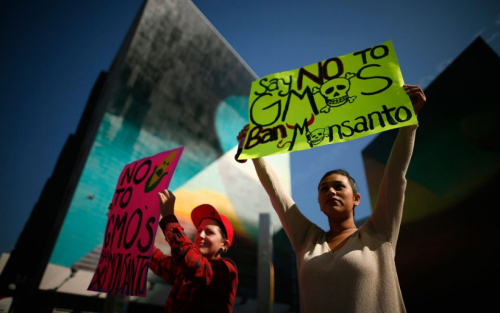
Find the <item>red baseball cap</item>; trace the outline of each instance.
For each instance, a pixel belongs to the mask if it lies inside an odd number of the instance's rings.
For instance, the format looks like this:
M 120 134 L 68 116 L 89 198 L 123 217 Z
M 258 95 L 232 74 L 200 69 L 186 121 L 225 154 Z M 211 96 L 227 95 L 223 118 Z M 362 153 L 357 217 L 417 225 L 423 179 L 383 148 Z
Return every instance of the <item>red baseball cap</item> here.
M 234 231 L 232 226 L 227 217 L 223 215 L 218 213 L 216 209 L 212 205 L 206 204 L 202 204 L 193 209 L 191 213 L 191 218 L 193 223 L 195 227 L 198 227 L 202 220 L 206 218 L 211 218 L 220 222 L 223 226 L 225 232 L 227 236 L 228 243 L 228 247 L 232 245 Z

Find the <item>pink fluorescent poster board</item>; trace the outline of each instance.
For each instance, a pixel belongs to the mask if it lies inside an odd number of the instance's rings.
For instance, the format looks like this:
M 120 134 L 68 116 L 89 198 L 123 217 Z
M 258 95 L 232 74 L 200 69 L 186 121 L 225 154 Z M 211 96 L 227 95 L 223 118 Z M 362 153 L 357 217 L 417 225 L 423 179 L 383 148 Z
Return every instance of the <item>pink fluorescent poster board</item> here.
M 144 158 L 126 165 L 121 173 L 112 201 L 113 207 L 109 214 L 103 245 L 98 265 L 90 284 L 88 290 L 115 294 L 146 297 L 147 275 L 160 214 L 158 193 L 168 188 L 183 151 L 184 147 L 162 152 L 153 156 Z

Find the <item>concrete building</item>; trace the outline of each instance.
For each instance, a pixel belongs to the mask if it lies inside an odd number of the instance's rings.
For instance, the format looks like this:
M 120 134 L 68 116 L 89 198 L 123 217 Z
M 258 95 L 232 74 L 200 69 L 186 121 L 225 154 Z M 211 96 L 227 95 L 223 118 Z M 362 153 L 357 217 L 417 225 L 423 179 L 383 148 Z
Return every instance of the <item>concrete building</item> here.
M 70 137 L 46 186 L 8 261 L 4 258 L 5 267 L 0 278 L 0 291 L 7 296 L 13 296 L 16 312 L 50 312 L 54 309 L 101 312 L 105 307 L 106 294 L 86 291 L 100 255 L 107 218 L 107 208 L 113 196 L 119 175 L 125 165 L 141 158 L 182 146 L 186 147 L 169 188 L 176 194 L 176 214 L 188 235 L 194 237 L 195 230 L 190 221 L 190 212 L 197 204 L 210 203 L 229 218 L 235 227 L 235 240 L 227 256 L 236 262 L 239 272 L 239 284 L 235 312 L 255 311 L 256 303 L 259 214 L 269 212 L 274 229 L 276 306 L 286 310 L 298 306 L 294 259 L 290 246 L 277 217 L 250 163 L 241 165 L 235 161 L 236 135 L 248 121 L 248 98 L 251 82 L 258 78 L 190 0 L 146 0 L 138 13 L 108 71 L 102 72 L 95 85 L 76 133 Z M 171 287 L 151 272 L 148 279 L 148 295 L 144 298 L 133 297 L 113 300 L 115 305 L 128 305 L 128 312 L 162 310 Z M 291 190 L 289 156 L 272 157 L 272 162 L 287 186 Z M 160 231 L 154 243 L 168 254 L 169 248 Z

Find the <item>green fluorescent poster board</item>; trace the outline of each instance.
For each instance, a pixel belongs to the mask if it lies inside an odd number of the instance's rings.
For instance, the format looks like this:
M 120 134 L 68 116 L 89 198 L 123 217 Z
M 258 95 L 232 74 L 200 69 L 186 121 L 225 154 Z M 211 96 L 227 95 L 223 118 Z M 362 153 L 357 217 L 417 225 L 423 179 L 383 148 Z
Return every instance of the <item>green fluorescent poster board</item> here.
M 249 129 L 242 154 L 239 158 L 246 159 L 279 154 L 308 149 L 324 145 L 347 141 L 388 130 L 418 123 L 409 98 L 402 87 L 404 83 L 392 42 L 388 42 L 346 55 L 332 58 L 294 70 L 269 75 L 253 82 L 249 99 Z

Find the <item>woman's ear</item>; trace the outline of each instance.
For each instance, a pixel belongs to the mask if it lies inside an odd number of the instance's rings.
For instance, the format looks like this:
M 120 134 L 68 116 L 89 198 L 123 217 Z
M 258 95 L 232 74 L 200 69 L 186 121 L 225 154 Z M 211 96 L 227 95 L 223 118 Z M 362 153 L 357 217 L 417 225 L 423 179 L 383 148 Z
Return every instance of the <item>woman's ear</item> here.
M 359 205 L 361 197 L 361 196 L 359 193 L 355 195 L 354 198 L 354 205 L 357 206 Z
M 229 242 L 227 239 L 223 241 L 223 246 L 224 252 L 227 252 L 227 250 L 229 246 Z

